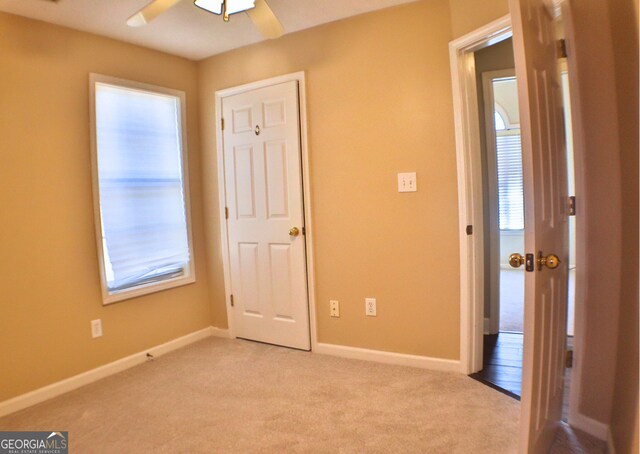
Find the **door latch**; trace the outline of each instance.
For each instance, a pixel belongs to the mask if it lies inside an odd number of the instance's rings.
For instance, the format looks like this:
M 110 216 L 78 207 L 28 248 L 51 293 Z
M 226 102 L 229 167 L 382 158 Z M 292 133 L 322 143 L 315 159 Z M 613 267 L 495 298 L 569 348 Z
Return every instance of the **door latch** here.
M 570 196 L 568 199 L 568 206 L 569 216 L 575 216 L 576 214 L 576 200 L 575 196 Z
M 530 253 L 525 255 L 525 270 L 528 272 L 533 272 L 535 269 L 535 255 Z

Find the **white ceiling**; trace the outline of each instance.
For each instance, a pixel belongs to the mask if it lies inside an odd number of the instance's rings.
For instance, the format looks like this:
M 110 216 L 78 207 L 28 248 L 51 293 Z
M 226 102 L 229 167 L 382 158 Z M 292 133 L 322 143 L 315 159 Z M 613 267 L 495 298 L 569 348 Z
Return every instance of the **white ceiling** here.
M 127 19 L 151 0 L 61 0 L 57 3 L 41 0 L 0 0 L 0 11 L 11 13 L 109 37 L 192 59 L 197 60 L 263 40 L 245 13 L 233 15 L 229 23 L 224 23 L 220 17 L 206 12 L 194 6 L 192 0 L 184 0 L 146 26 L 132 29 L 125 24 Z M 293 32 L 371 11 L 411 2 L 416 0 L 267 0 L 270 6 L 282 23 L 287 34 Z

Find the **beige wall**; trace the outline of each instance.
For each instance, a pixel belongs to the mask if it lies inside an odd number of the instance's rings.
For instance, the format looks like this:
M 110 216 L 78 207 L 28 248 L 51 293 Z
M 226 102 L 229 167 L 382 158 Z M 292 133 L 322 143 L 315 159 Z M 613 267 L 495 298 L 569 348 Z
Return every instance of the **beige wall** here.
M 0 13 L 0 191 L 0 236 L 2 247 L 0 266 L 0 401 L 68 377 L 210 325 L 210 311 L 204 252 L 198 125 L 196 64 L 183 59 L 84 33 Z M 194 284 L 104 307 L 101 300 L 92 203 L 89 124 L 89 71 L 187 91 L 189 158 L 194 246 L 198 281 Z M 90 319 L 103 319 L 104 337 L 94 340 L 90 337 Z
M 577 270 L 579 280 L 582 275 L 585 286 L 576 288 L 576 304 L 585 313 L 584 348 L 577 359 L 582 369 L 582 384 L 579 409 L 582 414 L 607 424 L 611 422 L 616 444 L 626 447 L 631 445 L 637 416 L 638 356 L 638 295 L 638 164 L 637 67 L 638 63 L 637 30 L 632 23 L 631 5 L 619 0 L 594 2 L 572 2 L 576 44 L 573 50 L 579 83 L 577 87 L 583 125 L 582 140 L 584 146 L 581 154 L 576 150 L 576 177 L 577 191 L 589 205 L 585 206 L 578 197 Z
M 510 124 L 520 125 L 520 116 L 518 98 L 517 81 L 514 79 L 511 80 L 502 82 L 494 85 L 494 97 L 495 101 L 504 111 Z
M 638 236 L 638 145 L 638 101 L 639 97 L 638 86 L 638 28 L 637 3 L 631 1 L 609 0 L 609 10 L 611 19 L 615 69 L 621 153 L 621 172 L 623 213 L 622 234 L 622 252 L 624 259 L 622 268 L 621 297 L 614 398 L 611 426 L 617 453 L 622 454 L 638 453 L 638 386 L 639 381 L 638 362 L 639 355 L 638 316 L 638 259 L 639 255 Z
M 207 203 L 207 221 L 212 227 L 208 248 L 216 253 L 211 270 L 220 274 L 219 251 L 217 178 L 215 161 L 214 94 L 216 90 L 296 71 L 306 71 L 307 81 L 312 206 L 313 210 L 318 338 L 320 342 L 453 359 L 459 358 L 459 260 L 456 169 L 448 46 L 451 36 L 447 0 L 427 0 L 330 24 L 210 58 L 200 64 L 201 116 Z M 398 194 L 396 172 L 417 171 L 419 192 Z M 222 280 L 215 280 L 214 317 L 218 326 L 226 326 Z M 364 298 L 370 296 L 378 299 L 378 317 L 364 317 Z M 329 298 L 341 302 L 341 318 L 329 318 Z
M 509 14 L 508 0 L 449 0 L 450 5 L 452 33 L 454 38 L 458 38 L 503 16 Z

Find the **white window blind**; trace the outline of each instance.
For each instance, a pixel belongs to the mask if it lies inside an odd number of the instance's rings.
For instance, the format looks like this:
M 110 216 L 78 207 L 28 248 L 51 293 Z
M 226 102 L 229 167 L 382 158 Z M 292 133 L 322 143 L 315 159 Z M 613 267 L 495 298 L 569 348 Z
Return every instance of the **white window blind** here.
M 518 130 L 496 131 L 497 165 L 499 217 L 499 230 L 524 230 L 524 203 L 521 137 Z
M 192 273 L 183 176 L 181 120 L 181 97 L 103 83 L 95 83 L 95 129 L 103 269 L 108 294 L 112 295 L 134 289 L 149 288 L 156 284 L 188 278 Z

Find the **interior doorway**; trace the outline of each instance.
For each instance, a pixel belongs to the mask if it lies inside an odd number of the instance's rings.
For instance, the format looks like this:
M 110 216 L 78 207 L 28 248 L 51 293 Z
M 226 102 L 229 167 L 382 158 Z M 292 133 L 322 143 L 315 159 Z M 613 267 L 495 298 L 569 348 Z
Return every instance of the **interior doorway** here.
M 476 51 L 474 55 L 478 97 L 478 114 L 480 130 L 480 147 L 483 209 L 484 277 L 483 312 L 484 316 L 482 368 L 471 376 L 516 399 L 520 399 L 522 386 L 523 341 L 524 325 L 524 268 L 510 268 L 509 257 L 514 252 L 524 254 L 524 192 L 518 92 L 512 38 L 508 37 L 502 41 Z
M 483 48 L 474 53 L 480 134 L 479 148 L 481 165 L 484 261 L 482 265 L 484 269 L 482 367 L 472 377 L 516 399 L 520 399 L 522 388 L 522 374 L 524 327 L 525 269 L 519 266 L 514 267 L 510 260 L 513 253 L 524 255 L 524 235 L 525 221 L 523 167 L 517 80 L 515 70 L 512 41 L 510 37 L 499 42 Z M 560 62 L 566 132 L 568 192 L 575 197 L 575 182 L 568 81 L 566 63 Z M 575 218 L 569 218 L 570 255 L 569 262 L 567 332 L 567 350 L 573 349 L 573 315 L 575 304 Z M 566 373 L 563 419 L 567 419 L 570 374 Z

